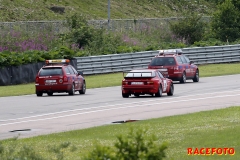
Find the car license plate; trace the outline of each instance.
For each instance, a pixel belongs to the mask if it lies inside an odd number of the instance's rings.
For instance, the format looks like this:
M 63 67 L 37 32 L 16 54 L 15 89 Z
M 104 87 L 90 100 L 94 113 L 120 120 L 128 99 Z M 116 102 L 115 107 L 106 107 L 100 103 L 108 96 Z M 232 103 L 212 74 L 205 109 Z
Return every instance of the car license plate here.
M 168 71 L 167 68 L 162 68 L 164 69 L 159 69 L 159 71 L 163 72 L 167 72 Z
M 47 80 L 44 82 L 49 83 L 56 83 L 56 80 Z
M 142 82 L 131 82 L 132 85 L 142 85 L 144 83 Z

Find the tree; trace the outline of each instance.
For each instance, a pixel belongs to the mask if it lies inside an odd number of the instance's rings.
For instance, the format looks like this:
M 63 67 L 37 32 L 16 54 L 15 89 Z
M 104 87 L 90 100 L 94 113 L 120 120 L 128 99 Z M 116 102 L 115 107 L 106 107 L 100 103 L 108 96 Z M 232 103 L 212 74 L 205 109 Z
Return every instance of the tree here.
M 69 27 L 70 31 L 66 36 L 65 39 L 69 41 L 71 45 L 75 44 L 79 48 L 85 47 L 85 46 L 89 45 L 89 44 L 94 38 L 95 29 L 90 26 L 89 26 L 87 21 L 85 17 L 86 16 L 80 15 L 75 14 L 67 18 L 67 26 Z
M 221 41 L 230 42 L 234 41 L 239 38 L 240 34 L 240 19 L 239 17 L 240 13 L 239 8 L 240 10 L 240 2 L 237 0 L 224 0 L 226 1 L 218 5 L 218 9 L 214 14 L 212 20 L 212 30 L 216 38 L 220 39 Z
M 205 30 L 205 22 L 202 21 L 202 16 L 197 14 L 191 13 L 188 14 L 187 15 L 177 21 L 179 22 L 171 23 L 170 24 L 170 28 L 171 30 L 179 39 L 187 41 L 190 44 L 194 44 L 195 41 L 200 41 L 202 38 L 204 34 Z

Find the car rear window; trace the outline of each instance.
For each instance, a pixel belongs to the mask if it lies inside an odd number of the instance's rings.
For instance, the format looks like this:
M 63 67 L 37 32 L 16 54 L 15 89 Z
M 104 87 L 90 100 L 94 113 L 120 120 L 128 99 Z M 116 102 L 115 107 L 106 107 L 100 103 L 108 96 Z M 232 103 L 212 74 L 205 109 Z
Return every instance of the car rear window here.
M 40 71 L 39 76 L 50 76 L 63 75 L 62 68 L 60 67 L 56 67 L 52 68 L 42 68 Z
M 157 57 L 153 59 L 150 64 L 152 66 L 167 66 L 176 65 L 175 59 L 172 57 Z

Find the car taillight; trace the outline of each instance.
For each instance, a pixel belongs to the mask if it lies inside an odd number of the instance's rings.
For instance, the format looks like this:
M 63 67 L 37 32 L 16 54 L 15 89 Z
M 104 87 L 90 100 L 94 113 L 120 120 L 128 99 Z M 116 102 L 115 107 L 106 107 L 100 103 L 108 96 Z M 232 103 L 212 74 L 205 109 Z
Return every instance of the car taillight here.
M 179 70 L 179 66 L 175 66 L 174 69 L 175 70 Z
M 124 82 L 123 80 L 122 85 L 127 85 L 129 83 L 125 81 Z
M 35 82 L 38 83 L 39 79 L 40 78 L 36 77 Z
M 65 77 L 63 78 L 64 82 L 68 82 L 68 80 L 67 76 L 63 76 Z
M 149 81 L 148 80 L 147 84 L 151 85 L 155 83 L 153 81 Z

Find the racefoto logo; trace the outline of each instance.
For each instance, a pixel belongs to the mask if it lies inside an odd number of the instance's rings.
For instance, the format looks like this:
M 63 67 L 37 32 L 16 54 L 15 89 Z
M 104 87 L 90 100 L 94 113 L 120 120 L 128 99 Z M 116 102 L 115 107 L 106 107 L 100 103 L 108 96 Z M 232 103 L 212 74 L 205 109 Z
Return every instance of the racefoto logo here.
M 231 156 L 235 154 L 235 149 L 233 148 L 187 148 L 187 154 L 190 155 L 231 155 Z

